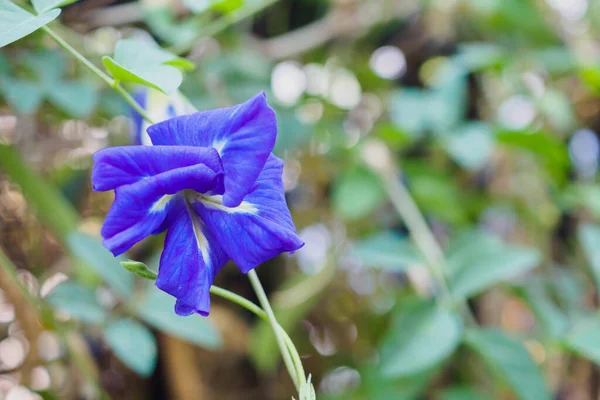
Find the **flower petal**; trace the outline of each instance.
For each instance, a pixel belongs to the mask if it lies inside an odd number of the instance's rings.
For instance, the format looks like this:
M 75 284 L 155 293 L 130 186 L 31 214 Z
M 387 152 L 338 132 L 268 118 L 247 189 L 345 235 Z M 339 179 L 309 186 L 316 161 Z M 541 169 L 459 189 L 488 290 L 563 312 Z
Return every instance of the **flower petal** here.
M 241 270 L 245 273 L 267 260 L 283 252 L 292 252 L 301 248 L 304 244 L 297 235 L 285 200 L 282 179 L 283 162 L 275 156 L 271 155 L 257 180 L 257 186 L 255 190 L 246 196 L 241 204 L 233 209 L 220 204 L 221 196 L 198 196 L 193 204 L 194 208 L 202 218 L 208 228 Z
M 180 145 L 210 147 L 216 148 L 221 157 L 225 174 L 223 204 L 228 207 L 234 207 L 239 205 L 246 194 L 251 191 L 275 144 L 277 132 L 277 123 L 275 113 L 267 104 L 265 94 L 262 93 L 239 105 L 232 107 L 206 111 L 175 118 L 150 126 L 148 132 L 154 145 Z
M 178 315 L 189 315 L 195 312 L 205 316 L 209 314 L 209 307 L 210 303 L 209 290 L 216 274 L 228 261 L 227 255 L 204 226 L 201 220 L 187 204 L 183 196 L 179 196 L 175 200 L 167 221 L 168 229 L 163 252 L 161 257 L 158 278 L 156 282 L 157 287 L 177 298 L 175 310 Z
M 126 251 L 139 241 L 151 234 L 157 233 L 164 230 L 163 222 L 167 215 L 169 204 L 178 192 L 187 189 L 206 192 L 218 185 L 220 174 L 216 174 L 213 170 L 202 164 L 197 164 L 168 171 L 140 180 L 135 183 L 118 187 L 115 191 L 115 200 L 107 216 L 101 231 L 104 241 L 104 245 L 116 256 Z
M 93 155 L 94 163 L 92 171 L 92 182 L 94 191 L 106 191 L 137 182 L 143 179 L 174 169 L 196 165 L 205 165 L 215 172 L 221 172 L 222 167 L 218 153 L 215 149 L 189 146 L 122 146 L 102 149 Z

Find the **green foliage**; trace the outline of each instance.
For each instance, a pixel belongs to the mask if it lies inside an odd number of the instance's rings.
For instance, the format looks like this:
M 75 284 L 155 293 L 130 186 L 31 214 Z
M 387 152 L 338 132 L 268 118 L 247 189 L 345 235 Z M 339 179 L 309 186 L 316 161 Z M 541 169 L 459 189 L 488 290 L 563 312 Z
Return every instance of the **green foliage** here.
M 103 246 L 99 240 L 85 233 L 76 231 L 66 235 L 66 243 L 69 250 L 78 258 L 105 280 L 108 285 L 121 297 L 125 299 L 132 295 L 133 287 L 133 276 L 122 268 L 120 262 L 120 258 L 116 258 Z
M 483 232 L 467 233 L 468 240 L 459 237 L 459 243 L 454 245 L 453 252 L 449 254 L 448 261 L 452 272 L 452 276 L 450 285 L 453 295 L 459 298 L 468 298 L 476 295 L 496 284 L 522 275 L 539 265 L 541 261 L 541 255 L 538 250 L 521 246 L 515 246 L 507 245 L 492 236 L 487 235 Z
M 471 122 L 459 127 L 444 138 L 443 145 L 448 153 L 458 164 L 467 169 L 477 170 L 483 167 L 488 161 L 495 147 L 495 139 L 492 131 L 486 124 L 478 122 Z
M 392 271 L 404 271 L 408 267 L 414 264 L 418 264 L 423 262 L 422 258 L 409 240 L 391 232 L 382 232 L 371 236 L 359 242 L 352 250 L 352 254 L 366 266 L 373 266 Z
M 394 378 L 413 375 L 430 369 L 450 356 L 461 341 L 463 330 L 462 320 L 456 312 L 428 302 L 424 302 L 400 309 L 394 317 L 391 327 L 387 332 L 379 352 L 381 359 L 381 372 L 385 377 Z
M 500 144 L 511 146 L 530 152 L 538 157 L 541 162 L 546 168 L 551 176 L 559 182 L 563 181 L 565 177 L 566 169 L 569 163 L 567 150 L 561 142 L 547 133 L 539 131 L 538 132 L 524 131 L 500 131 L 497 135 L 497 139 Z
M 439 400 L 491 400 L 491 397 L 483 394 L 474 388 L 468 387 L 453 387 L 443 391 L 439 397 Z
M 133 39 L 123 39 L 118 42 L 115 49 L 114 58 L 105 55 L 102 60 L 107 70 L 112 74 L 113 78 L 119 81 L 138 83 L 153 88 L 157 89 L 169 94 L 176 90 L 181 85 L 183 78 L 182 74 L 178 69 L 193 69 L 195 64 L 167 52 L 147 42 Z
M 568 321 L 567 317 L 552 298 L 550 291 L 544 281 L 539 278 L 534 278 L 525 284 L 521 291 L 523 297 L 528 303 L 531 309 L 547 335 L 552 338 L 559 338 L 565 333 L 568 327 Z
M 465 337 L 465 343 L 482 358 L 496 376 L 507 384 L 512 392 L 521 400 L 542 400 L 551 398 L 543 378 L 538 367 L 533 361 L 527 351 L 520 342 L 507 336 L 502 331 L 489 329 L 489 330 L 468 330 Z
M 60 9 L 57 9 L 35 15 L 28 12 L 8 0 L 0 0 L 0 48 L 1 48 L 26 36 L 39 29 L 47 24 L 57 18 L 60 13 Z
M 89 115 L 93 110 L 97 101 L 96 89 L 88 80 L 69 80 L 64 78 L 65 66 L 65 59 L 60 53 L 53 51 L 26 52 L 21 59 L 21 64 L 35 75 L 35 79 L 14 77 L 8 74 L 0 74 L 0 89 L 4 94 L 8 103 L 18 111 L 25 114 L 31 113 L 37 110 L 44 99 L 73 117 L 83 117 Z
M 590 264 L 592 275 L 595 281 L 597 287 L 600 287 L 600 227 L 590 224 L 584 224 L 580 229 L 578 233 L 579 239 Z
M 568 333 L 563 342 L 566 347 L 572 351 L 592 361 L 597 364 L 600 364 L 600 343 L 597 341 L 600 334 L 600 318 L 596 315 L 588 317 L 580 319 Z
M 384 200 L 384 193 L 376 176 L 371 173 L 368 169 L 359 167 L 348 170 L 337 179 L 333 188 L 332 199 L 334 210 L 343 218 L 349 220 L 354 220 L 366 216 L 376 208 L 381 205 Z
M 22 192 L 28 203 L 33 209 L 40 220 L 45 224 L 57 235 L 62 238 L 75 229 L 77 225 L 78 214 L 64 201 L 59 190 L 53 185 L 45 180 L 31 169 L 18 153 L 16 149 L 12 146 L 0 144 L 0 169 L 5 173 L 10 176 L 12 181 L 18 184 Z
M 207 11 L 212 10 L 225 13 L 233 11 L 243 6 L 246 0 L 184 0 L 184 5 L 195 14 L 199 14 Z
M 48 303 L 54 308 L 61 311 L 78 320 L 85 323 L 100 324 L 106 320 L 107 314 L 102 306 L 97 302 L 95 291 L 74 282 L 67 281 L 61 284 L 51 292 L 47 299 Z
M 133 320 L 127 319 L 122 319 L 108 325 L 104 331 L 104 336 L 107 343 L 118 358 L 130 368 L 142 376 L 148 376 L 153 372 L 157 358 L 157 345 L 154 337 L 150 331 L 143 325 Z
M 211 322 L 211 320 L 196 315 L 185 318 L 182 318 L 176 315 L 173 310 L 175 303 L 174 298 L 157 289 L 154 285 L 147 286 L 141 299 L 135 302 L 134 307 L 135 312 L 138 316 L 149 324 L 171 335 L 209 349 L 217 349 L 221 346 L 222 340 L 219 332 Z

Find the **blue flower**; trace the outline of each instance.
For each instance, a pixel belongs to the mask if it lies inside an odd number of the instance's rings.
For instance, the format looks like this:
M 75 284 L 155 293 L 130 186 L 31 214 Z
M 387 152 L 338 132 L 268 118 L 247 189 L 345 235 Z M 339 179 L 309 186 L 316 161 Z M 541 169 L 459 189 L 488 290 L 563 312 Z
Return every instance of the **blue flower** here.
M 95 154 L 92 175 L 93 189 L 97 191 L 115 190 L 115 199 L 102 228 L 103 243 L 115 256 L 121 254 L 149 235 L 167 231 L 156 286 L 177 298 L 175 310 L 178 315 L 189 315 L 195 312 L 204 315 L 209 314 L 209 289 L 218 271 L 231 259 L 245 273 L 278 254 L 298 250 L 304 244 L 297 235 L 285 200 L 282 179 L 283 161 L 271 153 L 276 140 L 277 128 L 275 113 L 267 104 L 265 94 L 261 93 L 248 101 L 233 107 L 206 111 L 177 117 L 152 125 L 147 130 L 153 145 L 116 147 L 101 150 Z

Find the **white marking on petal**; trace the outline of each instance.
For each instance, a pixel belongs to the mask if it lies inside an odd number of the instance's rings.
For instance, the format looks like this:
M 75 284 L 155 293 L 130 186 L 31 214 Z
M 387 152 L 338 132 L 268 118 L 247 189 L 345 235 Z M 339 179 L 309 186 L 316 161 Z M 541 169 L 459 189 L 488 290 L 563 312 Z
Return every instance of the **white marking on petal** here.
M 222 150 L 225 146 L 228 143 L 224 140 L 219 140 L 214 142 L 213 141 L 212 147 L 216 149 L 219 154 L 220 156 L 222 151 Z
M 186 200 L 187 211 L 188 211 L 191 220 L 195 238 L 198 248 L 200 251 L 206 266 L 209 266 L 211 261 L 210 258 L 210 252 L 208 240 L 204 234 L 202 230 L 202 222 Z
M 238 213 L 251 214 L 257 214 L 258 210 L 254 204 L 244 201 L 240 205 L 236 207 L 227 207 L 222 204 L 223 195 L 207 195 L 197 194 L 197 200 L 207 207 L 215 209 L 226 212 L 232 214 Z
M 163 195 L 159 200 L 154 203 L 150 210 L 150 212 L 156 212 L 163 211 L 167 205 L 170 200 L 175 196 L 173 195 Z

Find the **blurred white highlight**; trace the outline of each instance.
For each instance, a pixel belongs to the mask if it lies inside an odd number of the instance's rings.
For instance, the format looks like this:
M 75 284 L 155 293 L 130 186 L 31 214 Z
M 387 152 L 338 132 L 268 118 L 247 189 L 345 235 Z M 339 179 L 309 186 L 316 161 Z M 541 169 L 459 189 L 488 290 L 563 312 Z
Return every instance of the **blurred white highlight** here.
M 271 79 L 271 87 L 274 94 L 277 99 L 281 104 L 290 106 L 295 105 L 306 89 L 307 83 L 306 74 L 298 63 L 291 61 L 285 61 L 276 65 L 272 72 Z
M 407 65 L 406 59 L 403 52 L 399 48 L 392 46 L 383 46 L 376 50 L 371 56 L 369 64 L 374 73 L 380 77 L 389 80 L 396 79 L 403 75 L 406 71 Z

